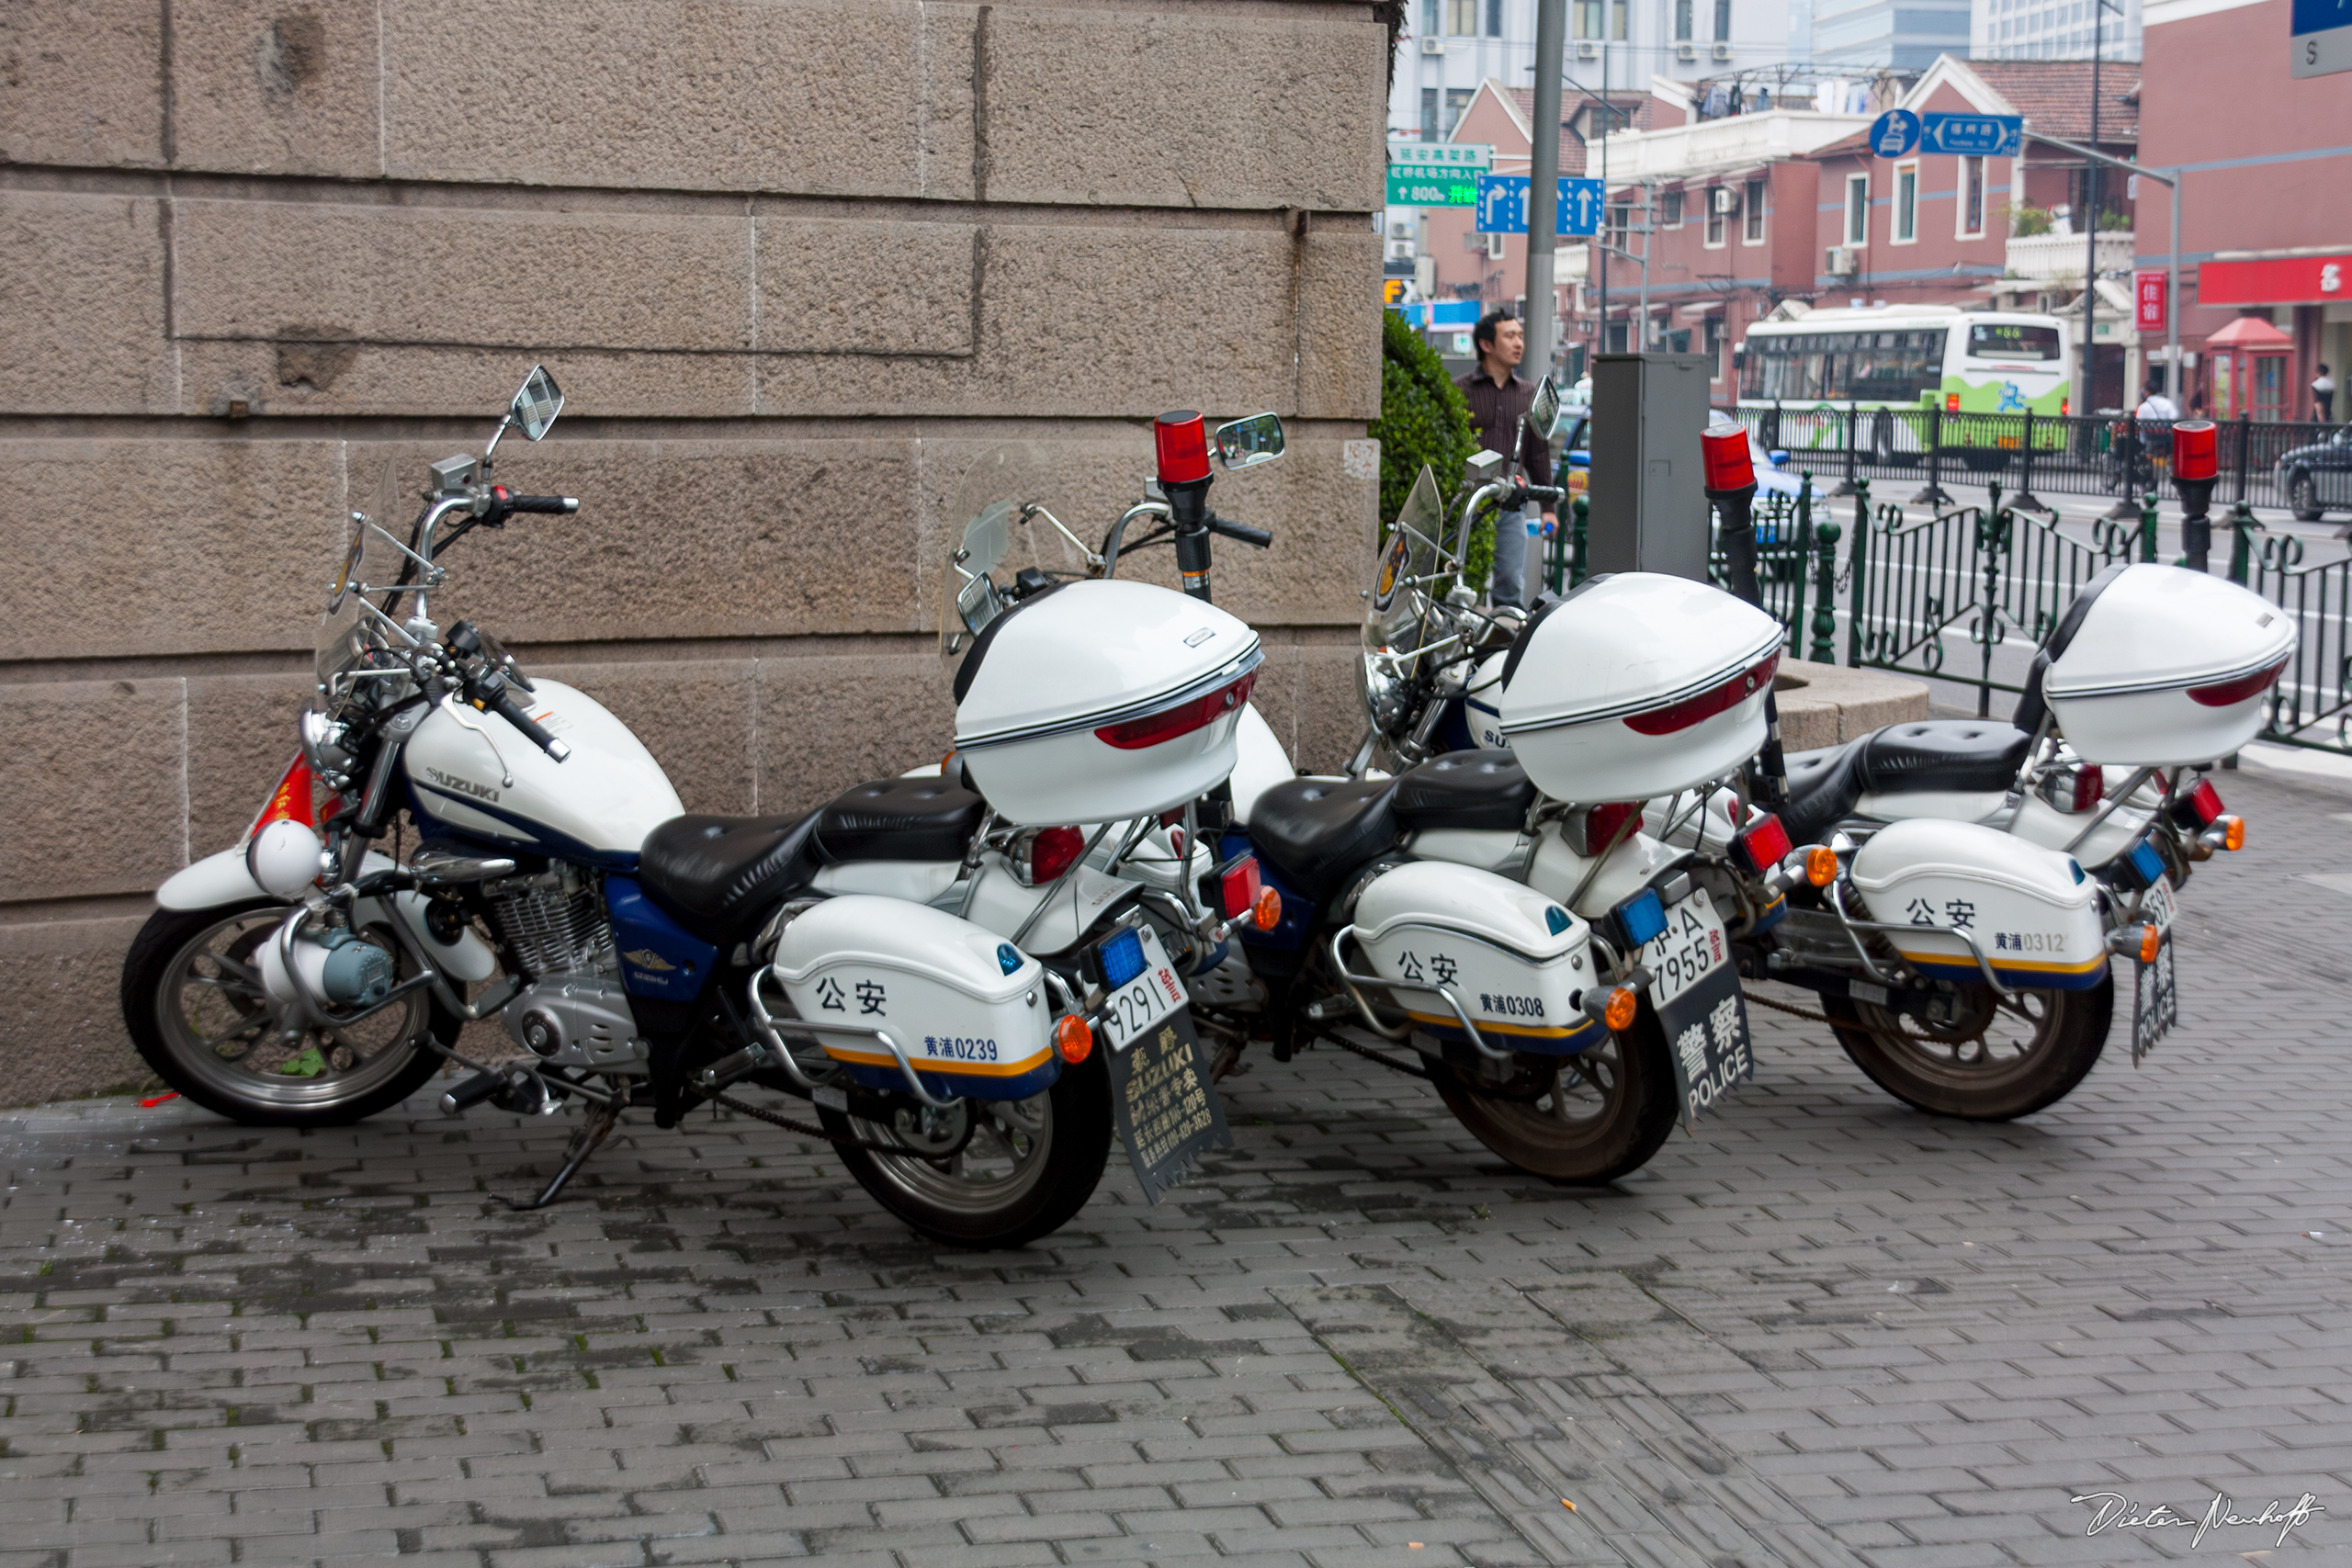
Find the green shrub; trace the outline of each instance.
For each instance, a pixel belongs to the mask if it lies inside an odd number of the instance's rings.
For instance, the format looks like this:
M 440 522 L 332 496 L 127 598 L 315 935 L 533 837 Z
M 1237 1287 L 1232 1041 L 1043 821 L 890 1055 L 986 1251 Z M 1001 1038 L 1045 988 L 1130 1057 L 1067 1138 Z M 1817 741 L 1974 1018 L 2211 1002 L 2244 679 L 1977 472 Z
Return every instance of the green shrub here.
M 1400 313 L 1384 310 L 1383 394 L 1381 414 L 1368 431 L 1380 443 L 1379 514 L 1384 538 L 1424 464 L 1432 469 L 1442 494 L 1450 494 L 1459 481 L 1464 463 L 1476 448 L 1466 401 L 1447 374 L 1438 355 Z M 1493 558 L 1491 525 L 1478 529 L 1470 545 L 1469 580 L 1482 582 Z

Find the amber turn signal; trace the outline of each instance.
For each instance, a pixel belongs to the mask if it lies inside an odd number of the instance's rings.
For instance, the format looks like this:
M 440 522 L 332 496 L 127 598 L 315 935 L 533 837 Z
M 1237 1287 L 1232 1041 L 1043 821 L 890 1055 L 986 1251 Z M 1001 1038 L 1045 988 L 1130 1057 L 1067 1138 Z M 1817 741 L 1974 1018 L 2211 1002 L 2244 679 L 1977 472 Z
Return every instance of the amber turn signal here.
M 1817 887 L 1825 886 L 1836 879 L 1838 873 L 1838 863 L 1836 852 L 1828 847 L 1815 845 L 1804 851 L 1804 874 L 1809 885 Z
M 1632 986 L 1620 986 L 1611 994 L 1603 1016 L 1604 1024 L 1612 1032 L 1623 1032 L 1633 1027 L 1637 1013 L 1639 994 Z
M 1083 1063 L 1091 1054 L 1094 1042 L 1091 1029 L 1083 1018 L 1073 1014 L 1064 1016 L 1056 1024 L 1054 1032 L 1057 1048 L 1064 1061 L 1074 1066 Z
M 2235 852 L 2243 847 L 2245 836 L 2245 825 L 2242 816 L 2224 816 L 2218 824 L 2222 829 L 2222 846 L 2225 851 Z
M 1283 911 L 1282 898 L 1278 890 L 1271 886 L 1261 886 L 1252 908 L 1252 919 L 1260 931 L 1270 931 L 1281 922 Z
M 2143 924 L 2137 952 L 2138 961 L 2143 964 L 2154 964 L 2161 949 L 2162 932 L 2155 924 Z

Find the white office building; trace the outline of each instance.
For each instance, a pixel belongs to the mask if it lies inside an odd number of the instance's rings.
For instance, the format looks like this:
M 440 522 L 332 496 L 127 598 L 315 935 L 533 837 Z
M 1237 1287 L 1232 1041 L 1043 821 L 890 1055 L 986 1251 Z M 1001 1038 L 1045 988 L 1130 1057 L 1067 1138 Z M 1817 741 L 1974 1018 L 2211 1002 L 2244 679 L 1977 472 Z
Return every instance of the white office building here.
M 2093 8 L 2099 0 L 1972 0 L 1970 39 L 1974 59 L 2089 59 L 2093 51 Z M 2108 10 L 2100 28 L 2100 58 L 2110 61 L 2137 61 L 2141 58 L 2142 0 L 2120 0 L 2120 12 Z
M 1563 118 L 1573 118 L 1578 88 L 1640 94 L 1655 74 L 1686 80 L 1804 62 L 1811 50 L 1809 32 L 1815 0 L 1569 0 Z M 1398 55 L 1387 120 L 1391 136 L 1443 141 L 1483 81 L 1490 78 L 1515 89 L 1533 86 L 1535 0 L 1412 0 Z

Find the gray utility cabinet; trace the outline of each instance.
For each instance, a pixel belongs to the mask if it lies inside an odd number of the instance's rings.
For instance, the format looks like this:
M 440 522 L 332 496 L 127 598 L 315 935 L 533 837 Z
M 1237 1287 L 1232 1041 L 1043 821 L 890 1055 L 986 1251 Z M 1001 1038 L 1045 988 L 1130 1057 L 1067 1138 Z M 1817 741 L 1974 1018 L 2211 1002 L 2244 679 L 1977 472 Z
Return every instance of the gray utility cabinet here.
M 1709 380 L 1715 361 L 1709 355 L 1658 354 L 1597 355 L 1593 369 L 1588 558 L 1590 572 L 1641 570 L 1708 580 L 1709 506 L 1703 492 L 1701 434 L 1710 417 Z

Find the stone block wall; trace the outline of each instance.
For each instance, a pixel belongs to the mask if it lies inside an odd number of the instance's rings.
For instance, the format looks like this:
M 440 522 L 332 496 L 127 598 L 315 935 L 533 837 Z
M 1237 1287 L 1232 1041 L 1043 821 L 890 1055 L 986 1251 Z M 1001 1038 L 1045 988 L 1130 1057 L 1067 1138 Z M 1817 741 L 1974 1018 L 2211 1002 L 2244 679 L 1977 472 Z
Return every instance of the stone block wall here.
M 1057 514 L 1099 534 L 1149 472 L 1149 418 L 1167 407 L 1283 414 L 1292 440 L 1283 463 L 1219 482 L 1219 510 L 1277 531 L 1265 554 L 1223 548 L 1217 593 L 1268 639 L 1260 705 L 1303 763 L 1331 765 L 1355 739 L 1349 659 L 1375 509 L 1379 243 L 1387 33 L 1370 6 L 1325 0 L 965 5 L 889 0 L 411 0 L 388 7 L 314 0 L 60 0 L 0 15 L 0 1103 L 86 1092 L 138 1078 L 115 1002 L 119 955 L 164 876 L 236 840 L 292 750 L 317 612 L 350 507 L 365 504 L 387 459 L 410 491 L 432 458 L 480 447 L 504 400 L 535 360 L 560 378 L 571 402 L 548 442 L 501 447 L 503 481 L 582 497 L 577 518 L 527 518 L 454 551 L 446 609 L 492 625 L 537 669 L 596 694 L 643 736 L 694 809 L 787 811 L 945 750 L 951 713 L 936 649 L 939 583 L 956 485 L 980 453 L 1019 443 Z

